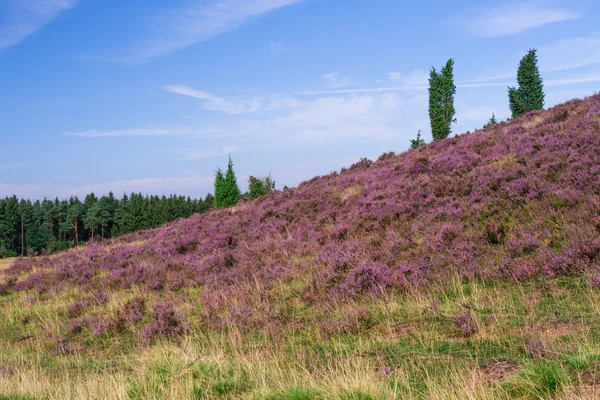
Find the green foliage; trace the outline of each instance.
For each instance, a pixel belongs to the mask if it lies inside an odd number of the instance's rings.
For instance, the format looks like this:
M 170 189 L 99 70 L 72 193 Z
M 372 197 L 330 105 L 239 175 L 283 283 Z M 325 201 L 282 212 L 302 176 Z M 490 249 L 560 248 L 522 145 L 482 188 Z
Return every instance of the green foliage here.
M 303 389 L 294 388 L 272 395 L 266 397 L 266 400 L 309 400 L 320 399 L 323 397 L 316 390 L 310 389 Z
M 275 189 L 275 180 L 274 182 L 269 174 L 267 177 L 259 178 L 252 176 L 249 177 L 249 190 L 248 195 L 250 199 L 255 199 L 269 193 Z
M 514 398 L 533 398 L 537 399 L 544 398 L 548 398 L 562 391 L 563 387 L 568 384 L 569 378 L 561 368 L 557 364 L 542 362 L 525 367 L 514 379 L 508 381 L 506 384 L 508 391 Z
M 456 92 L 456 87 L 454 83 L 453 69 L 454 59 L 449 59 L 446 64 L 439 73 L 432 67 L 429 80 L 429 114 L 431 125 L 433 140 L 443 139 L 449 136 L 451 132 L 451 124 L 457 122 L 454 117 L 456 112 L 454 106 L 454 96 Z
M 518 88 L 512 87 L 508 87 L 509 106 L 512 114 L 512 118 L 516 118 L 524 113 L 534 110 L 543 109 L 544 105 L 544 100 L 543 83 L 537 63 L 536 49 L 530 49 L 526 55 L 521 60 L 518 68 L 517 75 Z
M 150 196 L 133 193 L 126 195 L 120 200 L 115 198 L 112 192 L 98 199 L 93 193 L 87 195 L 83 203 L 76 197 L 72 197 L 68 200 L 44 200 L 32 202 L 24 199 L 18 200 L 16 196 L 0 198 L 0 258 L 26 254 L 36 254 L 61 251 L 80 243 L 93 239 L 114 237 L 140 230 L 156 227 L 178 218 L 186 218 L 195 213 L 205 212 L 213 206 L 213 196 L 209 194 L 203 199 L 193 200 L 188 197 L 172 195 L 168 197 Z
M 224 174 L 219 167 L 216 173 L 214 188 L 215 188 L 214 201 L 214 205 L 217 207 L 231 207 L 238 203 L 242 196 L 242 195 L 237 183 L 237 179 L 233 168 L 234 167 L 230 156 L 229 159 L 227 170 Z
M 415 139 L 411 139 L 410 143 L 410 147 L 411 149 L 415 149 L 419 147 L 421 145 L 425 143 L 425 142 L 421 137 L 421 131 L 419 130 L 416 138 Z
M 16 257 L 17 255 L 16 251 L 10 250 L 7 249 L 2 246 L 0 246 L 0 259 L 3 258 L 5 258 Z
M 492 113 L 492 117 L 490 118 L 486 124 L 485 123 L 483 127 L 484 129 L 486 128 L 494 125 L 497 124 L 497 119 L 496 121 L 495 115 L 496 114 Z

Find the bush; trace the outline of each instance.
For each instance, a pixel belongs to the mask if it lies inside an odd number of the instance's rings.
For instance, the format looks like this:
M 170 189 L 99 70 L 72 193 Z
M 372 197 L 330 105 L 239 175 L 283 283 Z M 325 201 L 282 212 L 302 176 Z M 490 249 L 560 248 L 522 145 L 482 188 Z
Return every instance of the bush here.
M 6 249 L 7 248 L 1 247 L 0 248 L 0 259 L 5 258 L 17 257 L 17 253 L 15 251 Z
M 248 195 L 251 199 L 255 199 L 269 193 L 275 189 L 275 183 L 272 179 L 270 175 L 267 176 L 262 178 L 257 178 L 253 176 L 249 176 L 249 190 Z

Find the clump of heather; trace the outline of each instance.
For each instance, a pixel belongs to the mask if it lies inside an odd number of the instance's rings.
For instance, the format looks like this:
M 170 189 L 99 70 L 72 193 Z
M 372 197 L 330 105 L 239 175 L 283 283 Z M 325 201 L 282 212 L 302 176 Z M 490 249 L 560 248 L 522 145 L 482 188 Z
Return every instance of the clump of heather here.
M 188 332 L 189 328 L 184 317 L 175 310 L 173 300 L 167 300 L 154 305 L 153 312 L 148 323 L 141 331 L 141 340 L 145 343 L 150 343 L 157 339 L 166 338 L 176 338 Z
M 460 331 L 463 337 L 469 338 L 479 332 L 479 328 L 476 320 L 473 314 L 469 310 L 461 313 L 457 313 L 452 319 L 453 323 Z
M 555 359 L 567 353 L 576 351 L 577 349 L 564 343 L 556 343 L 550 340 L 541 338 L 528 338 L 522 345 L 523 350 L 530 356 L 537 359 Z

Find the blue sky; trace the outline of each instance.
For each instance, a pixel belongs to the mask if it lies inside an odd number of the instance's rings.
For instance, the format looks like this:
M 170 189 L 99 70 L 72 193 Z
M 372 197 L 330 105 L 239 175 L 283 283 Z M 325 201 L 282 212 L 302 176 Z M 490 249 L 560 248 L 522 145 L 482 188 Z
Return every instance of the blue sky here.
M 455 59 L 457 125 L 452 126 L 454 134 L 478 128 L 494 113 L 500 120 L 509 117 L 506 86 L 514 84 L 518 61 L 529 48 L 537 48 L 540 68 L 545 82 L 546 106 L 595 93 L 600 85 L 600 4 L 595 0 L 553 1 L 446 1 L 408 2 L 385 0 L 0 0 L 0 135 L 3 143 L 0 158 L 0 194 L 36 198 L 113 192 L 173 193 L 200 196 L 212 191 L 214 171 L 232 155 L 241 186 L 245 188 L 248 175 L 272 174 L 279 188 L 345 167 L 362 157 L 376 158 L 385 151 L 403 152 L 419 130 L 430 140 L 427 110 L 427 75 L 431 66 L 441 67 L 450 56 Z

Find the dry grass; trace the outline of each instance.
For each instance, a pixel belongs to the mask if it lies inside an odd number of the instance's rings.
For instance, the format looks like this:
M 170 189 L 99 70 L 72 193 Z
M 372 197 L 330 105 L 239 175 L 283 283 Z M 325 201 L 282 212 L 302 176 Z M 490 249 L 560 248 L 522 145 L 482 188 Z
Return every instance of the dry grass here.
M 600 325 L 600 315 L 591 305 L 600 303 L 600 292 L 583 285 L 575 278 L 516 286 L 506 282 L 478 283 L 447 282 L 444 288 L 425 293 L 407 293 L 340 306 L 331 317 L 343 321 L 351 308 L 368 307 L 370 316 L 355 325 L 352 331 L 325 335 L 316 327 L 315 316 L 307 315 L 302 328 L 292 334 L 266 335 L 260 332 L 241 332 L 235 329 L 220 331 L 207 330 L 194 320 L 194 293 L 182 298 L 179 308 L 189 315 L 192 332 L 179 342 L 161 342 L 148 347 L 139 345 L 135 334 L 127 333 L 98 338 L 85 331 L 72 338 L 82 349 L 66 353 L 57 352 L 57 338 L 64 334 L 65 308 L 78 296 L 75 292 L 56 295 L 31 295 L 16 293 L 0 297 L 0 398 L 95 399 L 421 399 L 538 399 L 559 396 L 564 399 L 593 398 L 598 393 L 600 348 L 594 328 Z M 521 345 L 526 339 L 539 337 L 564 344 L 564 352 L 547 358 L 528 355 Z M 479 326 L 479 332 L 471 338 L 463 338 L 451 317 L 467 307 L 472 311 Z M 108 303 L 97 310 L 115 310 L 129 298 L 141 293 L 134 291 L 112 292 Z M 291 293 L 294 289 L 282 287 L 281 293 Z M 529 300 L 533 297 L 540 298 L 534 305 Z M 540 326 L 539 332 L 527 327 Z
M 2 271 L 8 268 L 16 259 L 17 258 L 3 258 L 1 259 L 0 260 L 0 271 Z

